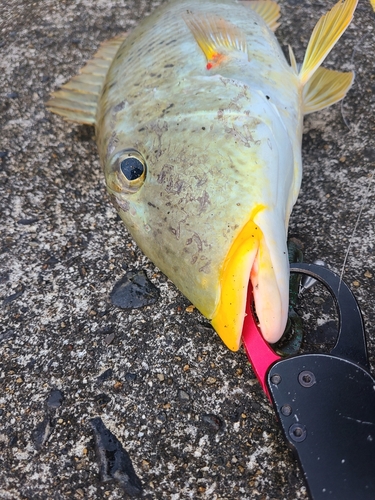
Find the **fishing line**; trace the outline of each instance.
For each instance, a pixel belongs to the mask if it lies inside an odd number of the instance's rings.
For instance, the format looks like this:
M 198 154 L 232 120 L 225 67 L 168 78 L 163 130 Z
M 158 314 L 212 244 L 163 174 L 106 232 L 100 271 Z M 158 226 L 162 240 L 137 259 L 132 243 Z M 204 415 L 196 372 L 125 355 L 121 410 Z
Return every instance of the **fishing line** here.
M 340 275 L 340 280 L 338 288 L 338 292 L 340 291 L 341 283 L 342 282 L 346 264 L 356 231 L 362 214 L 364 206 L 367 201 L 369 195 L 371 184 L 372 181 L 374 177 L 374 173 L 372 172 L 369 177 L 369 179 L 367 185 L 366 191 L 363 197 L 359 213 L 349 241 L 349 243 L 345 256 L 342 268 Z
M 360 81 L 360 77 L 356 74 L 355 69 L 355 65 L 354 60 L 355 52 L 357 51 L 359 46 L 363 44 L 364 41 L 370 33 L 369 32 L 362 36 L 362 37 L 358 43 L 354 46 L 350 62 L 351 66 L 354 68 L 355 78 L 355 83 L 358 84 L 360 90 L 362 90 Z M 344 115 L 344 111 L 343 106 L 345 99 L 346 95 L 341 101 L 340 105 L 342 118 L 347 128 L 351 131 L 351 128 L 349 123 Z
M 338 289 L 338 293 L 340 290 L 341 284 L 345 270 L 345 268 L 354 238 L 363 210 L 364 206 L 367 201 L 369 194 L 372 180 L 373 180 L 374 175 L 372 171 L 369 178 L 365 194 L 362 200 L 359 213 L 357 218 L 350 238 L 348 247 L 345 255 L 343 264 L 342 269 L 340 275 L 340 279 Z M 355 66 L 354 59 L 355 53 L 360 45 L 362 45 L 364 41 L 370 33 L 368 32 L 362 37 L 358 43 L 354 46 L 351 58 L 351 63 L 355 71 Z M 341 102 L 341 110 L 342 118 L 349 131 L 351 131 L 350 125 L 348 123 L 344 115 L 343 108 L 344 98 Z M 360 78 L 356 74 L 356 83 L 358 83 L 360 90 L 361 88 Z

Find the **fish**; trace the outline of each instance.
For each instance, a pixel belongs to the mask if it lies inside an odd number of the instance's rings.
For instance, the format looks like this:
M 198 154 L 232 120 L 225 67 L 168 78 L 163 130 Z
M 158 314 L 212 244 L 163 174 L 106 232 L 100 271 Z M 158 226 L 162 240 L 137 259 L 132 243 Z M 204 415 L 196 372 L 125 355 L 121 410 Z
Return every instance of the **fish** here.
M 73 122 L 95 126 L 97 145 L 109 197 L 138 246 L 210 322 L 228 348 L 236 352 L 240 347 L 246 304 L 252 300 L 261 333 L 266 341 L 272 344 L 281 338 L 287 321 L 289 294 L 289 269 L 287 238 L 289 219 L 300 189 L 302 174 L 302 158 L 301 147 L 304 115 L 320 110 L 343 99 L 353 83 L 354 73 L 326 69 L 321 65 L 352 20 L 358 0 L 340 0 L 318 20 L 310 38 L 302 64 L 298 64 L 289 45 L 289 63 L 274 33 L 279 24 L 280 6 L 273 0 L 238 1 L 234 0 L 172 0 L 159 7 L 132 31 L 102 44 L 96 54 L 76 76 L 52 94 L 46 105 L 49 110 Z M 248 293 L 249 281 L 253 291 Z

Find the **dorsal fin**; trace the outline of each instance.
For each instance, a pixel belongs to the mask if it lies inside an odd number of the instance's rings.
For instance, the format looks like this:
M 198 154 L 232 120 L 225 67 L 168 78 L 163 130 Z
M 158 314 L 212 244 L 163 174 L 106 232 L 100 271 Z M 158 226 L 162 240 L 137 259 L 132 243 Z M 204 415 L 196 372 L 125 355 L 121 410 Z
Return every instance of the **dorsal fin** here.
M 231 51 L 241 52 L 247 55 L 247 47 L 246 38 L 243 32 L 236 26 L 220 17 L 213 14 L 196 13 L 188 12 L 182 17 L 192 33 L 196 41 L 204 53 L 208 61 L 207 70 L 220 64 Z
M 303 86 L 306 83 L 322 63 L 351 22 L 358 0 L 339 0 L 329 12 L 321 17 L 316 25 L 310 38 L 303 63 L 300 72 L 300 79 Z
M 272 31 L 275 31 L 281 24 L 277 22 L 280 17 L 280 7 L 276 1 L 272 0 L 243 0 L 240 2 L 244 5 L 249 7 L 254 10 L 257 14 L 261 16 Z
M 95 121 L 98 99 L 106 77 L 109 68 L 120 46 L 126 37 L 126 33 L 116 37 L 101 44 L 98 51 L 94 56 L 80 71 L 80 73 L 72 78 L 58 90 L 51 94 L 51 99 L 46 103 L 46 107 L 52 112 L 62 116 L 67 120 L 84 124 L 95 125 Z
M 344 98 L 351 86 L 354 80 L 354 72 L 341 72 L 327 69 L 320 67 L 314 74 L 303 89 L 303 110 L 304 114 L 308 114 L 320 110 L 333 104 Z

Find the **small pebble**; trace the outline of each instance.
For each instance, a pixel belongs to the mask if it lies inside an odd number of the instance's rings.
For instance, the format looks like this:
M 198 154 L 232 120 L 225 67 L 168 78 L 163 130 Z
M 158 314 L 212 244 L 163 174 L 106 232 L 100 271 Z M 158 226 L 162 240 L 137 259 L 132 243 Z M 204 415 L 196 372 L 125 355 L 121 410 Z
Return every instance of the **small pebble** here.
M 47 441 L 51 434 L 54 428 L 53 422 L 48 415 L 43 421 L 38 424 L 31 434 L 31 439 L 36 449 L 40 450 Z
M 215 384 L 217 380 L 217 379 L 213 377 L 209 377 L 206 379 L 206 383 L 210 385 Z
M 63 393 L 59 390 L 55 389 L 52 389 L 49 396 L 47 400 L 47 406 L 50 408 L 57 408 L 61 407 L 62 403 L 63 403 L 64 397 Z
M 353 286 L 358 287 L 360 286 L 360 282 L 356 280 L 352 282 Z
M 111 398 L 107 395 L 103 393 L 94 397 L 94 401 L 98 404 L 96 405 L 103 407 L 111 401 Z
M 137 376 L 137 375 L 133 373 L 129 373 L 129 372 L 125 374 L 125 377 L 126 381 L 130 382 L 134 382 L 136 380 Z
M 314 304 L 318 305 L 322 305 L 325 301 L 325 299 L 321 297 L 314 297 L 313 300 Z
M 113 304 L 123 309 L 131 309 L 140 308 L 155 303 L 159 298 L 159 291 L 148 279 L 144 271 L 133 272 L 135 271 L 129 271 L 124 277 L 115 284 L 109 298 Z
M 142 495 L 142 485 L 140 480 L 136 474 L 129 455 L 115 435 L 107 428 L 99 417 L 89 420 L 93 430 L 96 443 L 97 461 L 98 459 L 101 479 L 104 482 L 114 479 L 118 482 L 125 492 L 131 497 L 137 497 Z
M 212 414 L 203 414 L 201 417 L 202 422 L 213 432 L 217 432 L 222 429 L 223 425 L 223 421 L 216 415 Z
M 37 217 L 34 217 L 30 218 L 23 218 L 18 220 L 17 223 L 20 225 L 31 225 L 37 222 L 38 222 L 39 219 Z
M 191 313 L 194 311 L 195 307 L 194 305 L 189 305 L 186 309 L 185 308 L 186 312 Z
M 366 271 L 364 274 L 365 277 L 368 278 L 372 278 L 373 276 L 371 272 L 367 270 Z
M 165 380 L 165 378 L 163 374 L 159 373 L 158 375 L 157 373 L 157 377 L 161 382 Z
M 181 389 L 178 392 L 178 398 L 182 401 L 189 401 L 190 399 L 190 398 L 189 394 L 185 391 Z
M 156 422 L 160 424 L 164 424 L 166 422 L 167 418 L 166 414 L 163 412 L 162 412 L 158 414 L 156 418 Z
M 100 385 L 105 381 L 112 378 L 113 376 L 113 372 L 112 368 L 110 368 L 106 370 L 96 378 L 97 383 Z
M 148 470 L 150 465 L 148 461 L 146 460 L 142 460 L 142 464 L 141 464 L 143 469 L 147 470 L 146 471 Z
M 16 446 L 18 441 L 18 437 L 17 434 L 12 434 L 9 438 L 8 446 L 10 447 L 14 447 Z
M 104 340 L 104 343 L 108 345 L 110 345 L 113 341 L 115 337 L 115 335 L 116 334 L 112 333 L 108 335 L 107 335 Z

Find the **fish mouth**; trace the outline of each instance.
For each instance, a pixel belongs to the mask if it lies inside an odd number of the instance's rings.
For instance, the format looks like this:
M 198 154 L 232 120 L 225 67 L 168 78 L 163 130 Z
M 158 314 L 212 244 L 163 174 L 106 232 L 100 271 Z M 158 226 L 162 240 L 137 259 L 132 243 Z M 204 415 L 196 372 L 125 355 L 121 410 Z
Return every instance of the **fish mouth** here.
M 255 311 L 258 318 L 261 332 L 266 341 L 270 343 L 277 342 L 283 334 L 287 319 L 289 296 L 289 265 L 286 248 L 285 226 L 280 218 L 275 216 L 260 208 L 244 226 L 233 242 L 221 270 L 220 277 L 221 288 L 220 299 L 211 321 L 213 326 L 227 347 L 236 352 L 241 344 L 241 339 L 247 301 L 254 302 Z M 249 280 L 252 284 L 252 296 L 248 296 Z

